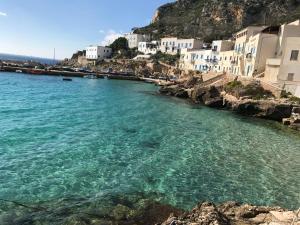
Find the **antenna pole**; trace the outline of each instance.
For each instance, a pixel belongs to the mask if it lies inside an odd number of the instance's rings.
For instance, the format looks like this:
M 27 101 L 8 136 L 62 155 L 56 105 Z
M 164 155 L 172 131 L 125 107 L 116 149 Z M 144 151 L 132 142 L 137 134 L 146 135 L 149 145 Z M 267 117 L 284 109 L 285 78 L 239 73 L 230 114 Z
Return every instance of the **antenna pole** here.
M 55 65 L 56 50 L 55 47 L 54 50 L 54 54 L 53 61 Z

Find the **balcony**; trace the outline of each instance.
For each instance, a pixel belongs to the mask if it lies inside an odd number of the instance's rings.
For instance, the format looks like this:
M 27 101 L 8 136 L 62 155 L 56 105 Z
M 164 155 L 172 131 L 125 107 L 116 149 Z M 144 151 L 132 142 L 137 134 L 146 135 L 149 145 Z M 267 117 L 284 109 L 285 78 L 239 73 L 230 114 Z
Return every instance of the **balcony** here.
M 247 53 L 246 55 L 246 59 L 249 61 L 251 61 L 253 57 L 252 54 L 253 53 Z
M 269 58 L 268 60 L 267 58 L 266 64 L 269 66 L 280 66 L 281 62 L 281 59 L 279 58 Z

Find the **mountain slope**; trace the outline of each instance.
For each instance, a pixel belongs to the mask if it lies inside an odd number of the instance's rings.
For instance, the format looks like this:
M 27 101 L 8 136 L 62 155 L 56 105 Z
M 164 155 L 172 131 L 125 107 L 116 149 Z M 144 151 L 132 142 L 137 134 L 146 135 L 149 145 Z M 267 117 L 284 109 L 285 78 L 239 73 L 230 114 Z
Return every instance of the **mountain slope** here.
M 272 25 L 294 20 L 300 18 L 300 0 L 178 0 L 178 1 L 161 6 L 154 15 L 153 22 L 148 26 L 134 30 L 137 33 L 151 33 L 154 38 L 160 38 L 164 36 L 177 36 L 183 38 L 195 37 L 202 38 L 208 41 L 215 39 L 226 38 L 231 37 L 233 33 L 244 27 L 251 25 Z

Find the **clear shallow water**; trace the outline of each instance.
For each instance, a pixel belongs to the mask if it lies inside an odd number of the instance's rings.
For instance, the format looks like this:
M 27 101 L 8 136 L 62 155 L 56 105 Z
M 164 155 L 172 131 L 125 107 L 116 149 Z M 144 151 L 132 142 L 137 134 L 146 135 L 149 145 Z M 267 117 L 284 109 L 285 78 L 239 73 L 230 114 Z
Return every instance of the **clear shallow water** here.
M 220 202 L 231 200 L 264 205 L 278 205 L 289 208 L 297 208 L 300 204 L 299 190 L 300 186 L 300 135 L 276 123 L 237 116 L 230 112 L 220 111 L 199 106 L 194 106 L 180 100 L 155 95 L 157 87 L 142 83 L 122 81 L 74 79 L 73 82 L 63 82 L 61 78 L 33 76 L 5 73 L 0 74 L 0 198 L 30 204 L 73 197 L 80 198 L 95 198 L 113 193 L 142 193 L 161 202 L 188 209 L 194 206 L 198 201 L 205 200 Z

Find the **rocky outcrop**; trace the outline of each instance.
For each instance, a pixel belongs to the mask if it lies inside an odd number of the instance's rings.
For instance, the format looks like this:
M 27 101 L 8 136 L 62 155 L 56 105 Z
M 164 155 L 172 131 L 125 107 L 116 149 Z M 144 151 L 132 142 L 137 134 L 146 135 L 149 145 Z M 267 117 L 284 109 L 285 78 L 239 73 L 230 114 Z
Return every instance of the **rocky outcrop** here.
M 202 103 L 206 105 L 207 106 L 215 108 L 222 108 L 226 106 L 223 103 L 223 98 L 221 95 L 221 90 L 214 86 L 204 87 L 201 86 L 201 85 L 197 85 L 191 92 L 191 99 L 196 103 Z
M 251 98 L 251 96 L 244 98 L 239 99 L 234 96 L 227 94 L 223 91 L 223 87 L 209 86 L 204 86 L 198 83 L 196 86 L 186 85 L 191 83 L 189 82 L 195 83 L 190 80 L 184 83 L 168 86 L 164 86 L 160 88 L 160 93 L 165 95 L 178 97 L 192 100 L 195 104 L 201 103 L 209 107 L 216 108 L 225 108 L 233 111 L 237 113 L 249 116 L 273 120 L 281 122 L 284 118 L 289 118 L 292 114 L 292 110 L 294 106 L 292 103 L 278 99 L 264 99 L 256 100 Z
M 246 115 L 251 116 L 273 120 L 281 122 L 283 118 L 291 117 L 293 105 L 289 103 L 284 103 L 279 101 L 273 100 L 260 100 L 246 99 L 244 100 L 238 100 L 233 102 L 231 101 L 226 103 L 227 107 L 238 113 Z
M 285 118 L 282 120 L 283 124 L 288 126 L 293 129 L 296 130 L 300 131 L 300 107 L 294 107 L 292 110 L 292 114 L 289 118 Z
M 187 99 L 189 97 L 188 90 L 184 89 L 186 88 L 181 87 L 178 85 L 174 85 L 170 86 L 164 86 L 160 88 L 159 92 L 162 94 L 169 96 L 174 96 L 179 98 L 183 98 Z
M 179 0 L 159 7 L 154 16 L 151 24 L 145 27 L 134 30 L 137 33 L 150 33 L 155 38 L 160 38 L 164 36 L 173 36 L 185 38 L 202 38 L 208 41 L 215 39 L 230 38 L 232 34 L 246 26 L 253 25 L 272 25 L 286 22 L 298 19 L 300 2 L 299 0 L 214 0 L 208 1 L 204 0 Z
M 227 202 L 223 204 L 218 205 L 208 202 L 204 202 L 197 205 L 193 210 L 178 217 L 172 215 L 164 222 L 160 225 L 292 225 L 299 225 L 300 221 L 298 216 L 299 212 L 293 211 L 288 211 L 278 207 L 269 207 L 246 205 L 241 205 L 235 202 Z

